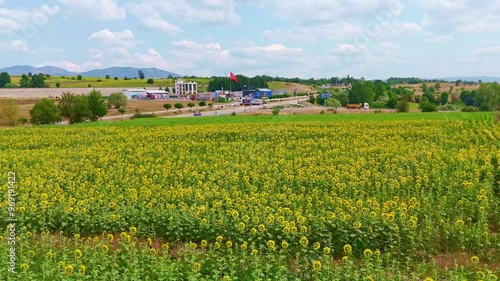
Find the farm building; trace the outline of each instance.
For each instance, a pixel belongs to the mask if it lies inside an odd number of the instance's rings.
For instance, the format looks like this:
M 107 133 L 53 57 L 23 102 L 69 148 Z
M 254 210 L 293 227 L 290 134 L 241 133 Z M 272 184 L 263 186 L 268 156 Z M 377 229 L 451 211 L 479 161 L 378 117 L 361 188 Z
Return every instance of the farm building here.
M 123 91 L 123 93 L 126 97 L 127 95 L 127 99 L 139 99 L 141 96 L 144 97 L 147 95 L 147 90 L 143 89 L 127 89 Z
M 157 100 L 162 99 L 168 99 L 169 97 L 169 93 L 163 90 L 147 90 L 147 94 L 146 98 L 149 99 Z

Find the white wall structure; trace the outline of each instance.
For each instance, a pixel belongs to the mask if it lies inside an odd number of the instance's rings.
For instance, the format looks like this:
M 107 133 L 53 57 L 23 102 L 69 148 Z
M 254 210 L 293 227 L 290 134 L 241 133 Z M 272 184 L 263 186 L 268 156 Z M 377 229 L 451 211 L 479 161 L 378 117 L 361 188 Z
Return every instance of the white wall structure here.
M 147 90 L 143 89 L 127 89 L 122 92 L 127 96 L 128 99 L 138 99 L 141 97 L 146 95 L 147 94 Z

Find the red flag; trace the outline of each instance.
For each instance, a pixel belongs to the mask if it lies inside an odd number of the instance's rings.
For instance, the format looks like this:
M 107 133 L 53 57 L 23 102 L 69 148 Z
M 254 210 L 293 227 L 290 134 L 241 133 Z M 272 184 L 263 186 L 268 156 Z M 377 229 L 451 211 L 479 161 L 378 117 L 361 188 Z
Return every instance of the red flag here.
M 230 79 L 236 82 L 238 82 L 238 80 L 236 76 L 231 72 L 230 73 Z

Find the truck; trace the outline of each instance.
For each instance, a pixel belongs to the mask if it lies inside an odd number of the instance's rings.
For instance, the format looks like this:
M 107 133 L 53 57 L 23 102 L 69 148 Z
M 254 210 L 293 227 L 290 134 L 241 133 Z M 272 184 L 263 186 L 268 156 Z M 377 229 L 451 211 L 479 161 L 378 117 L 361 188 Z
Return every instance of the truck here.
M 369 109 L 369 104 L 367 103 L 361 103 L 359 104 L 347 104 L 346 107 L 348 109 Z

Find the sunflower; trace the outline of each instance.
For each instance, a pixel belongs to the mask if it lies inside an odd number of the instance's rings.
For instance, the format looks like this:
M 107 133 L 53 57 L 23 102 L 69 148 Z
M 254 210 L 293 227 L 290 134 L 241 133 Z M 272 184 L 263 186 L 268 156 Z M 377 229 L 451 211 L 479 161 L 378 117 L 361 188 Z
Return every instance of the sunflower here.
M 472 262 L 476 264 L 477 263 L 479 263 L 479 257 L 475 256 L 472 256 L 471 259 Z
M 74 254 L 77 259 L 82 257 L 83 254 L 81 250 L 79 249 L 78 249 L 74 251 Z
M 226 244 L 226 245 L 228 248 L 232 248 L 233 244 L 231 241 L 227 241 Z
M 363 253 L 365 257 L 371 257 L 373 254 L 373 252 L 369 249 L 365 249 Z
M 68 265 L 64 267 L 64 271 L 67 275 L 71 275 L 73 273 L 74 269 L 75 268 L 71 265 Z
M 282 241 L 281 246 L 283 250 L 284 248 L 284 250 L 288 248 L 289 246 L 288 242 L 284 241 Z
M 202 247 L 207 247 L 208 243 L 206 240 L 202 240 L 200 244 L 201 244 Z
M 108 235 L 106 236 L 109 241 L 114 241 L 114 235 L 110 234 L 106 234 Z
M 325 255 L 329 255 L 331 253 L 331 249 L 329 247 L 325 247 L 323 248 L 323 252 Z
M 138 231 L 136 227 L 133 226 L 129 228 L 130 233 L 132 234 L 136 234 Z
M 348 254 L 352 252 L 352 246 L 350 244 L 346 244 L 345 246 L 344 244 L 343 251 Z
M 195 243 L 190 243 L 190 249 L 192 250 L 196 250 L 197 246 L 197 244 Z
M 27 270 L 29 268 L 29 264 L 25 263 L 23 263 L 20 265 L 20 269 L 23 270 Z
M 483 271 L 477 271 L 476 274 L 477 278 L 480 279 L 486 278 L 484 277 L 486 276 L 485 273 Z
M 315 242 L 313 245 L 314 250 L 319 250 L 321 248 L 321 244 L 319 242 Z
M 300 244 L 304 247 L 308 246 L 309 242 L 307 238 L 308 237 L 302 236 L 300 240 Z
M 199 263 L 194 263 L 193 267 L 195 271 L 200 271 L 201 267 L 201 264 Z
M 428 277 L 423 280 L 425 281 L 434 281 L 432 278 Z
M 104 244 L 103 246 L 102 244 L 102 249 L 104 252 L 108 252 L 109 251 L 109 247 L 108 246 Z
M 366 281 L 375 281 L 373 277 L 370 275 L 366 277 Z
M 319 261 L 314 261 L 312 265 L 313 270 L 317 272 L 321 270 L 322 266 L 321 262 Z
M 84 265 L 82 265 L 81 264 L 80 269 L 82 273 L 82 275 L 85 275 L 86 273 L 86 266 Z

